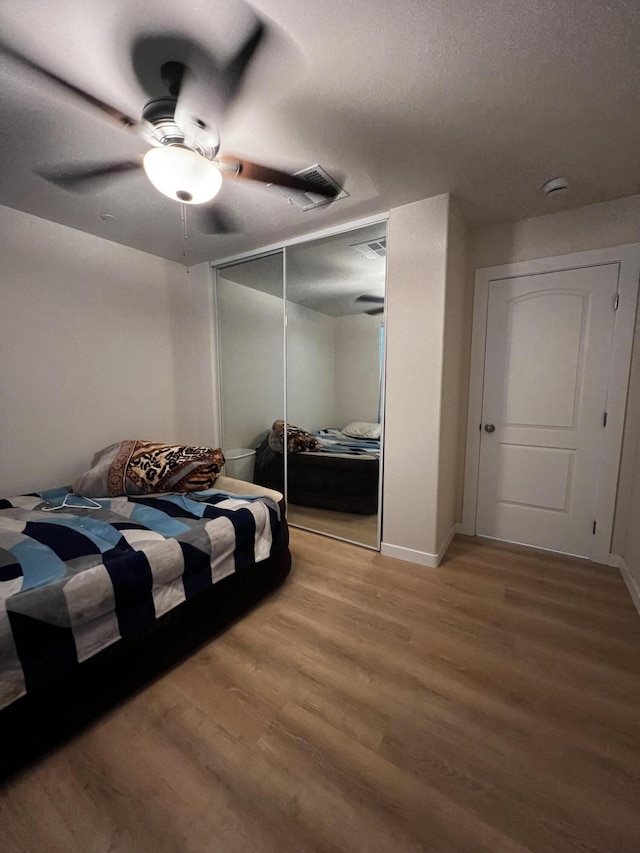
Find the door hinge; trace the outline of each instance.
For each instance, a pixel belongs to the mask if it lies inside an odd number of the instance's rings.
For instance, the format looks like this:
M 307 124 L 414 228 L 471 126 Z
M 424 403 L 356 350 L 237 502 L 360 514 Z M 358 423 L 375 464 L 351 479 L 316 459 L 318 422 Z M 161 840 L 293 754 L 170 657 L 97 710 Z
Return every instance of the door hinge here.
M 594 519 L 593 524 L 592 534 L 595 535 L 596 531 L 597 522 Z
M 619 293 L 616 293 L 614 299 L 614 311 L 617 311 L 619 306 Z
M 606 427 L 607 425 L 608 415 L 609 414 L 605 411 L 603 419 L 603 427 Z

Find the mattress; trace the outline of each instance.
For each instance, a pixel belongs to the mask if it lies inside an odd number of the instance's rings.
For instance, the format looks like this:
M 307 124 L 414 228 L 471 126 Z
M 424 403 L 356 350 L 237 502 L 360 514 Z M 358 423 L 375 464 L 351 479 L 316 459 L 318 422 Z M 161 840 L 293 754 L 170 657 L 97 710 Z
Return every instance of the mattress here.
M 166 614 L 224 581 L 287 551 L 286 522 L 273 496 L 239 495 L 219 489 L 187 495 L 174 493 L 151 496 L 106 498 L 92 502 L 72 495 L 65 488 L 0 500 L 0 709 L 53 681 L 114 644 L 136 636 L 150 628 Z
M 376 514 L 378 506 L 380 459 L 370 454 L 353 455 L 349 453 L 308 451 L 299 453 L 289 453 L 287 459 L 288 475 L 287 502 L 291 504 L 359 514 Z M 266 438 L 257 450 L 254 479 L 259 485 L 284 491 L 284 458 L 282 453 L 264 453 L 267 442 Z

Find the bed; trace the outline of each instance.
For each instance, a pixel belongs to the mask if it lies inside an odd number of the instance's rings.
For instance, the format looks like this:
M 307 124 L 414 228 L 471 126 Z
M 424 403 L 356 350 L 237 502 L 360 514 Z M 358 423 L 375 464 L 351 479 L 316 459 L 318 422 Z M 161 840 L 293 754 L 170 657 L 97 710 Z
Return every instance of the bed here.
M 219 475 L 213 489 L 188 494 L 173 492 L 151 495 L 91 499 L 72 494 L 65 488 L 0 500 L 0 720 L 12 737 L 0 740 L 0 770 L 5 771 L 35 749 L 127 693 L 213 635 L 283 581 L 291 567 L 283 494 Z
M 287 455 L 288 481 L 287 499 L 289 504 L 367 515 L 378 513 L 380 454 L 379 425 L 367 424 L 368 427 L 378 426 L 377 438 L 366 435 L 359 436 L 347 433 L 348 427 L 341 429 L 329 428 L 318 431 L 312 436 L 299 428 L 293 427 L 295 440 L 288 439 L 289 451 Z M 254 480 L 257 484 L 284 492 L 284 453 L 273 436 L 275 424 L 256 450 Z

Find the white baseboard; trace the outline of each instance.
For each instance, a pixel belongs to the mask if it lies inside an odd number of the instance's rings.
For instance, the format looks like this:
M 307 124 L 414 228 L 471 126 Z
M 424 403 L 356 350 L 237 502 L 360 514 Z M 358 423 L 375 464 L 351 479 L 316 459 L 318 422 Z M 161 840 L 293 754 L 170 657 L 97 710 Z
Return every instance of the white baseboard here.
M 620 568 L 623 558 L 617 554 L 609 553 L 607 560 L 606 565 L 616 568 Z
M 457 525 L 453 525 L 442 546 L 437 553 L 424 552 L 382 542 L 380 551 L 382 555 L 414 563 L 431 568 L 437 568 L 440 564 L 457 530 Z
M 623 557 L 619 557 L 619 568 L 622 576 L 626 584 L 632 599 L 640 615 L 640 580 L 633 575 L 626 563 Z

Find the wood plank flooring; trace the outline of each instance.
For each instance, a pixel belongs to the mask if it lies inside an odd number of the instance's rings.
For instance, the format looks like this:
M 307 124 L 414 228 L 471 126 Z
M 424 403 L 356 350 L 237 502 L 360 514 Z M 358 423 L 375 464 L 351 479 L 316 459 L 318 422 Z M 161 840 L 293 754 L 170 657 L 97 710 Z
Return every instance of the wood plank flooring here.
M 65 744 L 10 780 L 0 793 L 0 850 L 12 853 L 31 851 L 94 853 L 316 853 L 404 853 L 408 851 L 514 853 L 636 853 L 640 848 L 640 618 L 617 571 L 569 558 L 468 538 L 455 539 L 441 568 L 426 569 L 296 529 L 292 532 L 293 572 L 284 586 L 217 639 Z

